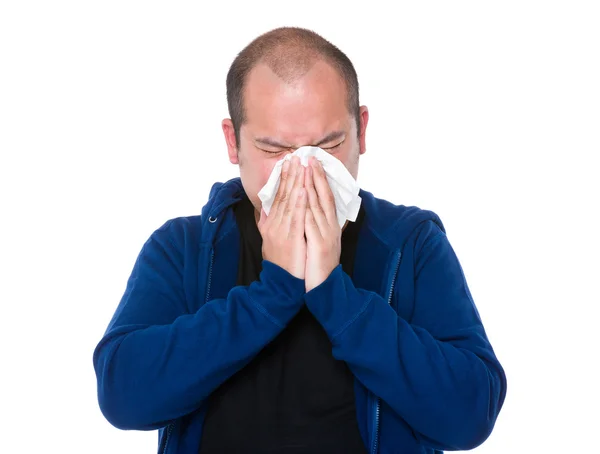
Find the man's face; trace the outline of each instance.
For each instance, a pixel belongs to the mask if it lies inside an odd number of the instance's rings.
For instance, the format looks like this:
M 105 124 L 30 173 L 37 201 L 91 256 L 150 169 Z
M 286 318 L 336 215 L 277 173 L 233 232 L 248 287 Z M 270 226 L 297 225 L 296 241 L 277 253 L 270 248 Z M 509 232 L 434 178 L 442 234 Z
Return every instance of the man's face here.
M 239 147 L 235 148 L 235 137 L 231 120 L 224 120 L 223 125 L 230 161 L 240 166 L 240 176 L 245 191 L 259 214 L 262 203 L 257 194 L 266 183 L 276 162 L 303 145 L 318 146 L 340 160 L 355 179 L 357 179 L 359 155 L 365 152 L 365 132 L 369 113 L 366 107 L 360 108 L 361 130 L 357 135 L 356 121 L 348 111 L 346 101 L 347 91 L 343 80 L 332 67 L 320 60 L 302 77 L 291 84 L 284 83 L 267 65 L 260 64 L 249 73 L 245 90 L 246 123 L 241 127 Z

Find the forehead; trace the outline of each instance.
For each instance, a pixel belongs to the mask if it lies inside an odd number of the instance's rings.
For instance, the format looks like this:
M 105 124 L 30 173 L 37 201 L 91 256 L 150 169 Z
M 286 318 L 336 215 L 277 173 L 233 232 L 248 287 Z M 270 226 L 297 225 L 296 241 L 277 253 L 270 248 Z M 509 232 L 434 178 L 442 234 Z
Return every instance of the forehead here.
M 258 64 L 249 74 L 245 85 L 244 99 L 246 118 L 245 127 L 253 133 L 274 135 L 291 140 L 302 138 L 311 139 L 334 130 L 343 130 L 350 127 L 351 117 L 347 107 L 347 91 L 345 82 L 334 68 L 322 61 L 317 61 L 312 67 L 293 80 L 284 81 L 267 64 Z

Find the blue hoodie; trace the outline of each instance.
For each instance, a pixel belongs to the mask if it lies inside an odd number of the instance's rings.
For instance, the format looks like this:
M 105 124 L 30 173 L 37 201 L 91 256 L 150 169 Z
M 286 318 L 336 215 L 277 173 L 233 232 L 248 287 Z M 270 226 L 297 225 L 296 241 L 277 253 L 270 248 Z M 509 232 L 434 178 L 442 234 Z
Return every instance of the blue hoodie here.
M 232 206 L 245 195 L 239 177 L 224 183 L 215 183 L 200 216 L 171 219 L 151 235 L 138 256 L 121 301 L 92 358 L 97 378 L 99 405 L 106 419 L 118 429 L 159 430 L 159 453 L 178 454 L 198 453 L 208 396 L 223 382 L 243 367 L 290 322 L 304 304 L 326 330 L 336 359 L 345 361 L 355 376 L 356 412 L 360 433 L 370 453 L 434 454 L 444 450 L 469 450 L 481 444 L 490 434 L 505 398 L 507 380 L 488 340 L 459 263 L 437 215 L 417 208 L 394 205 L 361 189 L 365 217 L 357 244 L 353 281 L 338 265 L 325 282 L 306 294 L 304 282 L 273 263 L 264 260 L 260 279 L 249 286 L 236 286 L 240 240 Z

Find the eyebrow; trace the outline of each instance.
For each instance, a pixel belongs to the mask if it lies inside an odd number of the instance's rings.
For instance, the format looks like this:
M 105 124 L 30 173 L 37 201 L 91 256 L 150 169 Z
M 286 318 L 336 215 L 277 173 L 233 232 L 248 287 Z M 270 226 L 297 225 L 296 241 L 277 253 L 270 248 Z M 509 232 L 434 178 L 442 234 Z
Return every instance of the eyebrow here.
M 267 137 L 260 137 L 253 140 L 257 143 L 277 148 L 285 148 L 283 149 L 294 148 L 290 145 L 283 144 L 274 139 Z M 327 143 L 345 136 L 345 131 L 333 131 L 320 140 L 315 144 L 309 145 L 318 147 L 323 144 Z

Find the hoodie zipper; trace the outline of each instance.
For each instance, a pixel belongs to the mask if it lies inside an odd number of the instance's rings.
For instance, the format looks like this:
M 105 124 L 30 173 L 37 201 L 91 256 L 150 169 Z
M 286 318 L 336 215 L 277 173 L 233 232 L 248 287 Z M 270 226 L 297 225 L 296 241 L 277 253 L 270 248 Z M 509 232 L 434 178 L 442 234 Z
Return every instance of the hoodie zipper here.
M 165 436 L 165 442 L 164 447 L 161 454 L 165 454 L 167 449 L 169 439 L 174 426 L 174 424 L 172 423 L 168 426 L 167 430 L 167 434 Z
M 212 273 L 214 258 L 214 248 L 211 252 L 211 256 L 209 270 L 207 286 L 206 295 L 206 301 L 207 303 L 210 295 L 210 291 L 212 278 Z M 172 422 L 167 429 L 167 433 L 165 437 L 165 442 L 164 447 L 161 454 L 165 454 L 166 452 L 170 436 L 173 429 L 174 424 Z
M 209 270 L 207 285 L 206 295 L 205 299 L 205 303 L 208 303 L 210 295 L 211 286 L 212 278 L 212 274 L 214 258 L 214 249 L 215 248 L 211 249 L 211 254 Z
M 371 454 L 376 454 L 378 451 L 379 434 L 380 418 L 380 411 L 381 401 L 380 397 L 376 397 L 375 406 L 375 413 L 374 417 L 375 423 L 375 428 Z M 401 251 L 397 251 L 396 262 L 392 279 L 388 293 L 388 297 L 387 299 L 388 305 L 391 305 L 393 292 L 400 264 L 401 255 L 402 255 Z

